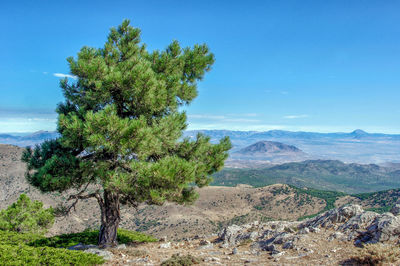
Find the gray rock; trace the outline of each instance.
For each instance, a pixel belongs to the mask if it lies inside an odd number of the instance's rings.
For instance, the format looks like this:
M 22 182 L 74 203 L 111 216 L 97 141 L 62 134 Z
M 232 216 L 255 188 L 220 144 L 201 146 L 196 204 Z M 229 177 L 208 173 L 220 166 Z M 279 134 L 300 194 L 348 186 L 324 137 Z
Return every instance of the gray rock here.
M 356 234 L 352 234 L 353 233 L 351 232 L 356 232 L 361 230 L 365 230 L 371 223 L 379 214 L 374 212 L 368 211 L 367 211 L 353 217 L 347 221 L 347 222 L 340 226 L 339 226 L 338 230 L 339 230 L 349 235 L 351 234 L 352 235 L 348 238 L 351 240 L 353 239 L 358 235 Z
M 347 239 L 343 233 L 341 232 L 336 232 L 332 234 L 331 234 L 328 239 L 328 241 L 331 241 L 335 239 L 341 240 L 343 241 L 347 240 Z
M 400 214 L 400 204 L 396 204 L 391 208 L 390 212 L 394 215 L 396 216 Z
M 230 226 L 225 228 L 221 231 L 219 235 L 219 239 L 223 241 L 223 246 L 227 247 L 236 245 L 236 241 L 239 234 L 244 228 L 240 226 L 236 225 L 232 225 Z
M 102 257 L 106 260 L 111 260 L 113 258 L 113 254 L 109 251 L 101 249 L 95 248 L 89 248 L 91 249 L 83 250 L 85 251 L 83 252 L 90 253 L 98 255 Z
M 166 248 L 164 249 L 168 248 L 171 248 L 171 242 L 166 242 L 168 243 L 164 243 L 160 244 L 159 248 Z
M 204 246 L 209 245 L 212 243 L 210 241 L 206 240 L 201 240 L 199 243 L 199 245 Z
M 393 240 L 398 240 L 400 237 L 400 216 L 395 216 L 391 213 L 385 213 L 376 217 L 371 224 L 367 227 L 366 232 L 361 233 L 359 237 L 360 241 L 366 243 L 372 243 L 383 242 Z
M 73 250 L 85 250 L 93 248 L 98 248 L 98 246 L 94 245 L 87 245 L 80 243 L 79 244 L 69 247 L 66 249 Z
M 234 255 L 238 254 L 238 250 L 235 246 L 235 248 L 233 248 L 232 253 Z
M 276 244 L 283 244 L 283 243 L 294 239 L 294 236 L 291 234 L 284 232 L 283 232 L 279 234 L 274 238 L 273 243 Z
M 333 209 L 319 215 L 314 218 L 307 220 L 298 226 L 299 228 L 312 227 L 324 227 L 328 228 L 332 227 L 335 223 L 344 223 L 353 217 L 362 213 L 363 213 L 363 209 L 359 205 L 351 204 L 353 205 L 348 205 Z
M 301 229 L 298 231 L 298 234 L 308 234 L 310 232 L 309 228 L 305 227 Z
M 282 245 L 283 250 L 284 249 L 293 249 L 295 246 L 293 242 L 294 241 L 289 241 L 285 243 Z
M 116 249 L 126 249 L 127 248 L 126 244 L 121 244 L 117 246 Z

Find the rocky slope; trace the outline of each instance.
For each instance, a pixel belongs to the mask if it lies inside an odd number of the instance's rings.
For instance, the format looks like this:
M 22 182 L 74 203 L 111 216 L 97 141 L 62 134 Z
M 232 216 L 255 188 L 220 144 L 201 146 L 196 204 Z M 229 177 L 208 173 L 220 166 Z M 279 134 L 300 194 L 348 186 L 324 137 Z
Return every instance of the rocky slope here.
M 106 264 L 111 265 L 141 265 L 158 264 L 169 259 L 175 254 L 182 256 L 190 256 L 197 259 L 201 265 L 217 264 L 222 265 L 342 265 L 358 265 L 356 259 L 363 258 L 361 254 L 365 245 L 371 244 L 376 245 L 369 249 L 381 256 L 376 256 L 394 265 L 400 264 L 400 252 L 396 252 L 400 239 L 400 205 L 396 205 L 390 212 L 380 214 L 364 210 L 358 205 L 347 205 L 323 213 L 311 219 L 300 222 L 278 221 L 271 221 L 263 223 L 256 221 L 241 226 L 233 225 L 224 228 L 216 235 L 202 236 L 196 236 L 179 241 L 170 241 L 164 237 L 163 242 L 129 246 L 119 246 L 118 248 L 109 250 L 107 255 L 112 257 Z
M 141 205 L 137 209 L 123 207 L 121 226 L 128 229 L 144 231 L 159 236 L 165 235 L 175 238 L 181 238 L 191 235 L 193 231 L 203 232 L 203 234 L 209 234 L 217 231 L 224 225 L 234 223 L 245 223 L 255 219 L 263 221 L 274 219 L 296 219 L 302 216 L 316 213 L 325 207 L 325 202 L 318 198 L 307 195 L 298 195 L 295 190 L 284 185 L 276 185 L 260 188 L 254 188 L 244 185 L 233 187 L 207 187 L 199 190 L 200 197 L 193 206 L 184 206 L 168 203 L 163 206 L 153 206 Z M 26 193 L 33 199 L 43 201 L 46 207 L 51 206 L 55 207 L 61 203 L 65 203 L 68 193 L 43 194 L 28 184 L 24 177 L 25 165 L 20 160 L 23 149 L 18 147 L 7 145 L 0 145 L 0 209 L 5 208 L 16 200 L 21 193 Z M 51 230 L 52 234 L 82 231 L 87 228 L 99 228 L 99 210 L 96 201 L 88 199 L 81 202 L 77 205 L 76 212 L 72 212 L 70 216 L 56 219 L 56 223 Z

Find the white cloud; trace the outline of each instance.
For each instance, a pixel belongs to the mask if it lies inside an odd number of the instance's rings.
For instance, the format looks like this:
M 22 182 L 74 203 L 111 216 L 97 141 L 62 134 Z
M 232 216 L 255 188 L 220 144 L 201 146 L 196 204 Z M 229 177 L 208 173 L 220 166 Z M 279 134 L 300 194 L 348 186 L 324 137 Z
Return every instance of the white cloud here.
M 288 115 L 283 117 L 283 118 L 288 119 L 293 119 L 306 118 L 310 116 L 304 114 L 302 115 Z
M 58 73 L 53 73 L 53 76 L 61 78 L 68 78 L 77 79 L 77 76 L 72 75 L 68 74 Z
M 227 117 L 220 115 L 213 115 L 203 114 L 205 115 L 201 114 L 192 114 L 187 116 L 189 117 L 187 118 L 196 119 L 208 119 L 219 120 L 224 119 Z
M 227 119 L 223 119 L 222 121 L 227 122 L 239 122 L 250 123 L 259 122 L 261 121 L 257 119 L 253 119 L 239 118 L 225 118 Z

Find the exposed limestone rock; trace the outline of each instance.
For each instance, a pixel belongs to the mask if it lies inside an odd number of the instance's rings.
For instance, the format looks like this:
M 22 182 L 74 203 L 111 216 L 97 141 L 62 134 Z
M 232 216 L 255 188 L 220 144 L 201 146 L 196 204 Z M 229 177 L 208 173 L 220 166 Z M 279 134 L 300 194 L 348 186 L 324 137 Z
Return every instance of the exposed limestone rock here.
M 159 248 L 171 248 L 171 242 L 166 242 L 168 243 L 164 243 L 160 244 Z
M 236 225 L 232 225 L 230 226 L 225 228 L 221 231 L 219 235 L 219 239 L 223 241 L 223 246 L 227 247 L 230 246 L 235 246 L 236 244 L 236 240 L 240 232 L 243 231 L 244 228 L 240 226 Z
M 390 211 L 393 215 L 398 216 L 400 213 L 400 204 L 395 204 Z
M 321 227 L 325 227 L 329 228 L 338 223 L 344 223 L 353 217 L 362 213 L 363 213 L 363 209 L 358 205 L 348 205 L 328 211 L 319 215 L 314 218 L 307 220 L 301 224 L 300 224 L 299 228 Z
M 366 228 L 366 232 L 361 233 L 359 240 L 365 243 L 372 243 L 383 242 L 393 240 L 398 240 L 400 237 L 400 216 L 395 216 L 391 213 L 385 213 L 376 217 L 370 225 Z

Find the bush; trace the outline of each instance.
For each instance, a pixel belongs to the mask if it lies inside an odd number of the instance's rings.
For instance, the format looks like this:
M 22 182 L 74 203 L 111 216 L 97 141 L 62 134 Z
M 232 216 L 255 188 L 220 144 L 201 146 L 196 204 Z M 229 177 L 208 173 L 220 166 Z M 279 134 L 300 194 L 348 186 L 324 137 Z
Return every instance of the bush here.
M 91 244 L 95 245 L 99 244 L 98 243 L 99 230 L 94 230 L 92 231 L 86 231 L 79 233 L 65 234 L 52 237 L 39 239 L 30 243 L 29 245 L 37 247 L 45 246 L 58 248 L 62 247 L 65 248 L 76 245 L 80 243 L 87 245 Z M 117 239 L 120 244 L 125 244 L 141 242 L 154 242 L 158 240 L 143 233 L 121 229 L 118 228 Z
M 48 247 L 32 247 L 22 244 L 17 247 L 14 245 L 0 244 L 0 259 L 1 265 L 92 265 L 104 263 L 104 259 L 96 255 L 82 252 L 80 251 L 72 251 L 64 249 L 60 249 Z
M 179 254 L 174 254 L 172 257 L 165 261 L 160 265 L 165 266 L 189 266 L 194 264 L 198 264 L 202 261 L 200 259 L 193 256 L 189 254 L 184 256 L 180 256 Z
M 379 244 L 367 244 L 364 248 L 360 249 L 357 255 L 352 257 L 350 260 L 355 263 L 363 265 L 380 265 L 392 263 L 399 262 L 400 258 L 400 250 L 398 246 Z
M 43 236 L 38 234 L 30 233 L 20 233 L 8 231 L 1 231 L 0 229 L 0 243 L 3 244 L 10 245 L 27 244 L 33 241 L 40 240 L 38 239 L 43 239 Z
M 52 208 L 44 209 L 42 202 L 36 201 L 32 202 L 29 197 L 25 194 L 21 194 L 18 200 L 7 208 L 7 209 L 0 211 L 0 230 L 20 232 L 23 233 L 32 233 L 43 234 L 53 225 L 54 221 L 54 212 Z

